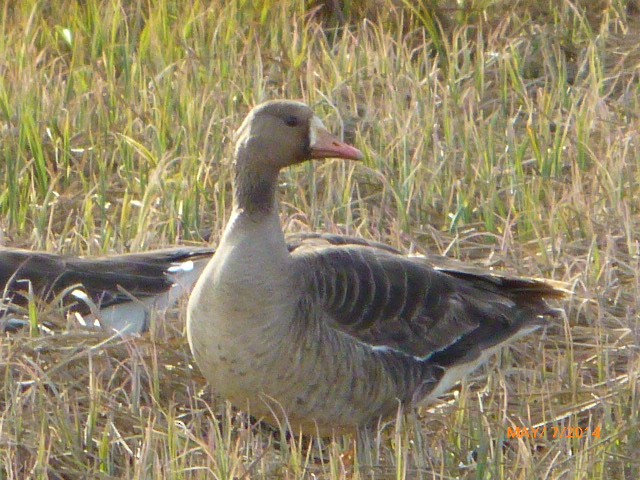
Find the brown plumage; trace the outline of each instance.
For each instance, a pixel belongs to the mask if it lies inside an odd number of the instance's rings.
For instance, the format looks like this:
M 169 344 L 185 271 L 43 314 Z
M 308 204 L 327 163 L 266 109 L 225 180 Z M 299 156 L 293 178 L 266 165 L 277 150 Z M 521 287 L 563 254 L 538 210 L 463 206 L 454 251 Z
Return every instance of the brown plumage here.
M 368 425 L 395 414 L 399 403 L 409 406 L 434 399 L 480 363 L 501 344 L 542 325 L 545 318 L 556 313 L 544 299 L 562 297 L 563 292 L 542 281 L 510 277 L 466 267 L 452 267 L 450 261 L 436 257 L 405 256 L 391 247 L 357 238 L 314 234 L 297 236 L 286 242 L 279 221 L 275 193 L 279 169 L 313 158 L 333 157 L 358 160 L 363 154 L 330 135 L 308 107 L 298 102 L 274 101 L 254 107 L 238 131 L 235 164 L 234 207 L 217 250 L 196 285 L 189 301 L 187 331 L 192 351 L 204 375 L 222 396 L 259 417 L 286 419 L 295 431 L 326 434 Z

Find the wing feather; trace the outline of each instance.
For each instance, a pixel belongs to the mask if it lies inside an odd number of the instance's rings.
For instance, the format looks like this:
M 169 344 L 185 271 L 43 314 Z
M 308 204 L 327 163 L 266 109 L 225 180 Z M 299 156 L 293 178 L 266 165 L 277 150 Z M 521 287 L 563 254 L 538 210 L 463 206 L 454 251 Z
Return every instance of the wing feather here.
M 447 265 L 446 269 L 436 268 L 428 258 L 408 257 L 361 242 L 350 243 L 349 239 L 321 238 L 314 236 L 312 246 L 302 241 L 291 251 L 308 278 L 301 283 L 301 288 L 314 291 L 316 314 L 330 327 L 376 349 L 391 349 L 409 356 L 422 359 L 437 358 L 440 363 L 453 363 L 469 356 L 477 356 L 480 350 L 501 342 L 516 334 L 525 326 L 539 326 L 542 316 L 551 312 L 543 297 L 559 297 L 558 291 L 542 281 L 501 276 L 483 271 L 473 272 L 469 269 L 459 271 Z
M 165 292 L 172 287 L 173 282 L 167 274 L 168 269 L 174 264 L 187 261 L 205 261 L 213 255 L 215 249 L 207 248 L 191 248 L 185 247 L 130 254 L 116 255 L 104 257 L 70 257 L 41 252 L 9 248 L 0 248 L 0 282 L 7 296 L 15 303 L 23 304 L 27 301 L 24 297 L 27 283 L 31 283 L 34 294 L 46 301 L 51 301 L 73 286 L 81 287 L 96 305 L 105 307 L 124 302 L 130 302 L 132 296 L 140 299 Z M 74 302 L 74 297 L 64 298 L 68 302 Z M 78 304 L 80 309 L 84 308 L 83 304 Z

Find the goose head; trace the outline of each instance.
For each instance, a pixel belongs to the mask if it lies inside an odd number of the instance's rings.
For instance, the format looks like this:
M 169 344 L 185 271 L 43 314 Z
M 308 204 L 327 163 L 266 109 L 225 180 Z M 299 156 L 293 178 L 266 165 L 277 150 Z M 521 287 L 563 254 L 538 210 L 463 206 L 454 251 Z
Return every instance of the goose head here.
M 363 154 L 357 149 L 341 141 L 329 132 L 320 120 L 306 104 L 288 100 L 277 100 L 263 103 L 253 108 L 236 133 L 236 169 L 260 167 L 263 171 L 277 173 L 280 169 L 312 159 L 335 158 L 358 160 L 363 159 Z

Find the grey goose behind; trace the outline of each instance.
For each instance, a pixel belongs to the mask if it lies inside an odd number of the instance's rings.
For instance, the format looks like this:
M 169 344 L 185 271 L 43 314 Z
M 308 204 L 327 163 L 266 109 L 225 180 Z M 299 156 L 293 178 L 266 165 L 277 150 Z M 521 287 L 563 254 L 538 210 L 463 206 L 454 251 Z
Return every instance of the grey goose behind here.
M 25 307 L 31 294 L 36 301 L 49 302 L 60 301 L 68 311 L 77 313 L 90 321 L 95 320 L 104 328 L 125 333 L 143 333 L 148 327 L 149 315 L 152 309 L 165 309 L 190 290 L 215 250 L 207 247 L 179 247 L 146 252 L 94 257 L 65 256 L 22 249 L 2 247 L 0 251 L 0 286 L 2 294 L 2 309 L 0 319 L 6 329 L 18 328 L 24 321 L 15 316 L 18 307 Z

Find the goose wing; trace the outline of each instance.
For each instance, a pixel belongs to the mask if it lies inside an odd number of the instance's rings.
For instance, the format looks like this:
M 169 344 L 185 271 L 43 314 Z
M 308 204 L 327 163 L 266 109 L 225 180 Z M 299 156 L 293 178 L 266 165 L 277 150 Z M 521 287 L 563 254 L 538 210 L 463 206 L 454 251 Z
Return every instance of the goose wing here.
M 420 359 L 435 359 L 442 364 L 453 364 L 478 355 L 485 349 L 503 342 L 523 329 L 535 328 L 543 324 L 543 316 L 553 314 L 554 310 L 547 305 L 545 298 L 561 297 L 565 293 L 542 281 L 503 276 L 470 268 L 456 269 L 439 257 L 429 258 L 404 256 L 373 244 L 338 243 L 335 239 L 326 246 L 315 245 L 304 242 L 292 252 L 303 273 L 302 287 L 306 293 L 304 308 L 315 309 L 330 327 L 351 337 L 356 341 L 379 350 L 391 350 Z
M 0 287 L 4 293 L 4 297 L 17 304 L 26 304 L 29 283 L 34 294 L 48 302 L 67 293 L 70 288 L 75 287 L 82 289 L 93 302 L 102 308 L 131 301 L 133 297 L 140 299 L 158 295 L 171 289 L 186 262 L 195 262 L 191 265 L 198 275 L 208 260 L 213 254 L 215 249 L 182 247 L 148 252 L 98 257 L 68 257 L 48 253 L 8 248 L 0 249 Z M 84 310 L 87 305 L 78 305 L 79 310 Z M 64 300 L 68 303 L 74 301 L 65 296 Z

